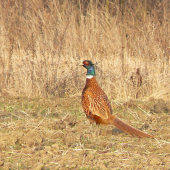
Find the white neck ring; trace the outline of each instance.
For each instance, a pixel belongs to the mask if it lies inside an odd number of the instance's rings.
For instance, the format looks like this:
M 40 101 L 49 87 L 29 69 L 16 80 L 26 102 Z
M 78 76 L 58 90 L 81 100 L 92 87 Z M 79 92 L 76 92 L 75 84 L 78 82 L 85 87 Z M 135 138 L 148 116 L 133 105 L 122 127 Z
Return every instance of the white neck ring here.
M 85 77 L 89 79 L 93 78 L 93 75 L 88 75 Z

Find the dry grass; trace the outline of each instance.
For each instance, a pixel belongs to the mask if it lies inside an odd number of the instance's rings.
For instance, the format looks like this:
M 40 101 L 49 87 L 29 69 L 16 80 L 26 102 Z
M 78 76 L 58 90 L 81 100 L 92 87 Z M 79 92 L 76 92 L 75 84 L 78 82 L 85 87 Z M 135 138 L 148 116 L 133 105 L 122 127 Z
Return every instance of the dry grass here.
M 169 169 L 170 165 L 170 156 L 169 152 L 170 146 L 170 115 L 163 113 L 151 114 L 149 110 L 157 101 L 151 101 L 146 103 L 135 101 L 129 102 L 123 105 L 117 104 L 112 105 L 114 109 L 114 113 L 118 115 L 121 119 L 137 128 L 142 130 L 149 134 L 155 135 L 156 139 L 151 139 L 145 138 L 143 139 L 133 138 L 119 131 L 112 126 L 102 126 L 90 125 L 85 115 L 82 111 L 80 103 L 76 97 L 71 99 L 66 98 L 62 100 L 54 98 L 37 100 L 28 98 L 14 98 L 0 97 L 0 169 L 74 169 Z M 168 108 L 170 108 L 170 104 L 167 103 Z
M 46 1 L 48 0 L 30 1 L 13 0 L 5 1 L 1 1 L 0 8 L 1 12 L 0 21 L 1 26 L 0 39 L 1 46 L 0 49 L 0 78 L 1 90 L 15 96 L 25 95 L 30 97 L 43 96 L 49 96 L 53 95 L 63 97 L 76 93 L 80 93 L 84 82 L 84 70 L 76 66 L 85 59 L 89 59 L 97 63 L 98 68 L 97 73 L 100 77 L 98 78 L 107 94 L 110 94 L 109 98 L 128 100 L 128 98 L 136 98 L 137 91 L 140 91 L 140 98 L 153 96 L 156 97 L 169 98 L 169 92 L 168 88 L 169 80 L 169 14 L 168 10 L 169 2 L 159 2 L 158 0 L 153 2 L 119 1 L 106 1 L 107 3 L 100 1 L 96 3 L 92 1 L 88 1 L 80 4 L 73 1 Z M 140 68 L 143 82 L 140 88 L 134 88 L 130 79 L 132 72 L 136 72 L 136 68 Z
M 5 1 L 0 0 L 0 107 L 0 169 L 127 169 L 169 169 L 170 165 L 170 134 L 170 120 L 169 116 L 170 104 L 164 101 L 169 99 L 169 86 L 170 82 L 169 59 L 170 52 L 169 47 L 169 25 L 170 21 L 169 2 L 158 0 L 153 1 L 117 0 L 96 1 L 90 0 L 79 1 L 75 0 L 51 0 L 9 0 Z M 112 126 L 105 127 L 90 125 L 81 108 L 81 92 L 85 82 L 86 71 L 77 65 L 85 59 L 89 59 L 96 63 L 97 79 L 111 101 L 114 114 L 135 127 L 155 136 L 158 139 L 144 139 L 132 138 L 125 134 L 115 134 Z M 157 100 L 153 98 L 163 99 L 165 100 Z

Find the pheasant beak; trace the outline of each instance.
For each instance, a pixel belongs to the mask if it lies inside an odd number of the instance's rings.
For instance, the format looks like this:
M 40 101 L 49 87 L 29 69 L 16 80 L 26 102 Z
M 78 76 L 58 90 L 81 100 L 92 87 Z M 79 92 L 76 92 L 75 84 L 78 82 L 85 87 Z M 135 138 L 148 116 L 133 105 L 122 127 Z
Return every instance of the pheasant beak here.
M 84 64 L 82 63 L 80 63 L 79 66 L 84 66 Z

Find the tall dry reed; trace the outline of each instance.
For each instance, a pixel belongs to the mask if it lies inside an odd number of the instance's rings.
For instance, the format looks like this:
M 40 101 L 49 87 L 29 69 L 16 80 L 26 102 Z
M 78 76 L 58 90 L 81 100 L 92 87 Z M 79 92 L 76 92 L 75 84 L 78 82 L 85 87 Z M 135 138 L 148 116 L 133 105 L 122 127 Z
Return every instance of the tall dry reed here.
M 89 0 L 84 1 L 66 0 L 61 1 L 57 0 L 50 1 L 46 0 L 10 0 L 6 1 L 0 0 L 0 89 L 1 93 L 7 93 L 14 96 L 18 96 L 22 95 L 30 97 L 44 97 L 48 96 L 65 97 L 76 94 L 80 94 L 85 82 L 85 70 L 77 65 L 85 59 L 89 59 L 96 63 L 97 78 L 99 82 L 108 95 L 110 99 L 121 99 L 125 100 L 137 98 L 144 99 L 149 97 L 164 98 L 169 99 L 169 93 L 170 76 L 169 65 L 169 56 L 170 52 L 169 45 L 169 26 L 170 20 L 169 1 L 155 0 L 157 1 L 114 0 L 99 1 Z M 139 68 L 140 75 L 136 73 Z M 142 83 L 138 82 L 140 76 Z

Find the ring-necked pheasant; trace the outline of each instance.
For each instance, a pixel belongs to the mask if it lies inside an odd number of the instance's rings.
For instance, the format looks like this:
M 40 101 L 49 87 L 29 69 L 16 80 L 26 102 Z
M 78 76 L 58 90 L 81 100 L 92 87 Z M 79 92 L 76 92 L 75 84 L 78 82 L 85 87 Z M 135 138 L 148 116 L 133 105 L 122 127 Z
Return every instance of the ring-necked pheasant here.
M 118 128 L 131 136 L 143 137 L 154 138 L 152 135 L 149 135 L 141 131 L 136 129 L 120 120 L 120 119 L 113 115 L 112 114 L 112 110 L 111 105 L 106 94 L 105 93 L 101 88 L 97 82 L 95 76 L 96 75 L 95 72 L 94 65 L 91 61 L 87 60 L 85 60 L 81 65 L 87 69 L 86 85 L 85 86 L 82 93 L 82 105 L 87 117 L 90 121 L 90 123 L 96 122 L 96 124 L 112 124 Z

